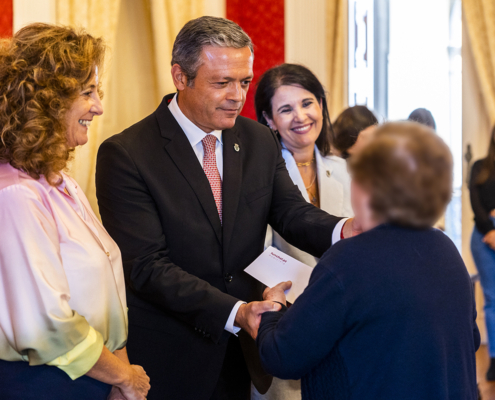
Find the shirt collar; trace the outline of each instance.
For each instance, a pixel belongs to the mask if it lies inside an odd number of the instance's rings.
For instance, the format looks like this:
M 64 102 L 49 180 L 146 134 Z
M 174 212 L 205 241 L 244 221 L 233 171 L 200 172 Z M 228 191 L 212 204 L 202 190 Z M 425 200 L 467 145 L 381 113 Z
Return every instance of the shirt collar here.
M 66 174 L 62 172 L 62 176 L 63 180 L 60 185 L 57 186 L 57 189 L 62 192 L 64 192 L 64 190 L 68 185 L 72 191 L 73 190 L 76 195 L 78 191 L 78 187 L 77 183 L 69 178 Z
M 177 93 L 168 105 L 169 110 L 176 120 L 184 132 L 190 143 L 194 147 L 205 138 L 208 134 L 201 129 L 186 117 L 180 109 L 178 105 L 177 98 Z M 209 133 L 210 134 L 216 136 L 221 145 L 222 143 L 222 131 L 216 130 Z

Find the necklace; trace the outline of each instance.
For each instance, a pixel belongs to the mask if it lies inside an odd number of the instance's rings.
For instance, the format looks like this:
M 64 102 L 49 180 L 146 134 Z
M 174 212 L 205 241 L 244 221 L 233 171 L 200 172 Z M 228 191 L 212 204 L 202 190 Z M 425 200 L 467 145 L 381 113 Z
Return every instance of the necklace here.
M 311 183 L 308 187 L 305 187 L 306 190 L 308 190 L 312 187 L 316 180 L 316 174 L 317 176 L 316 172 L 315 175 Z
M 312 183 L 308 188 L 306 188 L 308 196 L 309 196 L 310 200 L 311 203 L 316 206 L 319 207 L 318 200 L 318 189 L 315 185 L 314 187 L 313 185 L 315 181 L 314 179 Z
M 314 162 L 315 158 L 313 157 L 310 161 L 302 163 L 300 163 L 296 162 L 297 167 L 305 167 L 310 165 Z
M 319 207 L 318 200 L 318 190 L 317 186 L 314 186 L 317 176 L 317 172 L 315 169 L 314 174 L 314 176 L 312 180 L 310 185 L 306 187 L 305 185 L 305 188 L 312 204 L 318 207 Z

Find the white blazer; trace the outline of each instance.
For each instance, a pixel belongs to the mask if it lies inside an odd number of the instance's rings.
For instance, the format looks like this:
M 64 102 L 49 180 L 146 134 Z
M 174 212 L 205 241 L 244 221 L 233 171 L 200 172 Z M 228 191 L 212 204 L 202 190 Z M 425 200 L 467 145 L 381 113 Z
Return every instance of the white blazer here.
M 323 157 L 315 145 L 315 157 L 319 192 L 320 208 L 332 215 L 344 217 L 352 217 L 353 215 L 350 198 L 350 176 L 347 170 L 347 165 L 345 160 L 339 157 L 331 155 Z M 265 247 L 272 246 L 308 265 L 313 267 L 317 264 L 318 259 L 309 254 L 304 252 L 289 244 L 277 233 L 269 226 L 265 243 Z M 282 154 L 285 160 L 288 171 L 293 181 L 298 187 L 306 201 L 310 202 L 303 180 L 297 167 L 295 159 L 289 151 L 284 147 L 282 150 Z

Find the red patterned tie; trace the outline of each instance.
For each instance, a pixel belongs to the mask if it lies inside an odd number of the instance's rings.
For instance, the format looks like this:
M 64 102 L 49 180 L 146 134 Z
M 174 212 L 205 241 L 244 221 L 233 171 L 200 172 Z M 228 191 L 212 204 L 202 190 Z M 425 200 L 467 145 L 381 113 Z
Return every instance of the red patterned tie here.
M 203 166 L 204 171 L 207 177 L 211 187 L 221 222 L 222 224 L 222 183 L 219 172 L 217 166 L 215 150 L 217 138 L 213 135 L 208 134 L 202 141 L 204 151 Z

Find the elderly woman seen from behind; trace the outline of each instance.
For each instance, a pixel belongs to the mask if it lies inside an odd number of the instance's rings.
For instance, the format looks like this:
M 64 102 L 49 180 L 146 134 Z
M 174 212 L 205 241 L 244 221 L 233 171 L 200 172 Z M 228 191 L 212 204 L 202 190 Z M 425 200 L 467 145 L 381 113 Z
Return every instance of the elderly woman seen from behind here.
M 480 343 L 472 286 L 464 263 L 454 244 L 444 233 L 431 227 L 444 210 L 452 194 L 452 159 L 449 149 L 433 131 L 416 123 L 391 123 L 377 129 L 370 143 L 352 156 L 350 164 L 352 179 L 352 197 L 355 214 L 362 221 L 364 233 L 337 243 L 328 250 L 313 271 L 308 287 L 291 308 L 263 315 L 257 339 L 263 365 L 267 371 L 280 378 L 302 379 L 303 399 L 347 400 L 360 399 L 375 400 L 390 399 L 413 400 L 477 400 L 475 353 Z M 264 298 L 286 304 L 284 290 L 291 286 L 289 281 L 265 291 Z
M 31 24 L 0 45 L 0 354 L 0 397 L 6 399 L 35 399 L 46 398 L 51 400 L 104 399 L 144 399 L 149 389 L 149 379 L 141 367 L 129 365 L 125 348 L 127 337 L 127 309 L 120 251 L 98 220 L 77 183 L 63 172 L 75 147 L 88 142 L 88 129 L 94 117 L 102 114 L 98 69 L 102 66 L 105 48 L 101 40 L 81 31 L 44 24 Z

